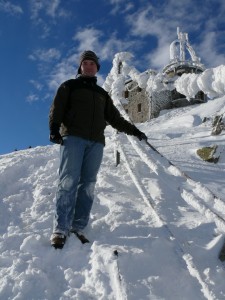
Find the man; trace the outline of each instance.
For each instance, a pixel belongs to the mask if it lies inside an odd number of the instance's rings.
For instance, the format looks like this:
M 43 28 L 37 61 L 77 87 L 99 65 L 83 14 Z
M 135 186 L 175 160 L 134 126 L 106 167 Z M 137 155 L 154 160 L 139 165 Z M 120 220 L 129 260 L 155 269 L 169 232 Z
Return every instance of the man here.
M 104 130 L 107 122 L 116 129 L 127 134 L 136 136 L 141 140 L 147 140 L 146 135 L 138 130 L 136 127 L 124 119 L 116 108 L 107 92 L 97 84 L 96 74 L 100 68 L 99 60 L 95 53 L 91 51 L 85 51 L 81 54 L 80 63 L 78 71 L 79 77 L 65 82 L 59 87 L 52 104 L 49 117 L 50 137 L 50 141 L 54 143 L 60 144 L 60 155 L 59 182 L 56 197 L 56 211 L 54 221 L 53 233 L 51 237 L 51 245 L 57 248 L 63 248 L 68 234 L 72 232 L 80 236 L 80 232 L 85 228 L 88 223 L 94 197 L 94 190 L 98 171 L 102 160 L 103 152 L 103 148 L 105 143 Z

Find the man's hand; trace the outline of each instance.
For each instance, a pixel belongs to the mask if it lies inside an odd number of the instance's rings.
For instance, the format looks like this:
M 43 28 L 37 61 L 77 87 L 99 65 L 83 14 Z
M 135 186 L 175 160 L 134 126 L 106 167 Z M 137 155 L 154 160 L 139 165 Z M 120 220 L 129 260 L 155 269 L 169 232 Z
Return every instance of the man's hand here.
M 62 137 L 58 131 L 58 133 L 52 134 L 51 133 L 49 138 L 52 143 L 54 143 L 58 144 L 63 145 L 63 141 Z
M 134 132 L 134 136 L 136 136 L 140 141 L 143 140 L 147 142 L 147 138 L 148 139 L 146 135 L 144 135 L 146 134 L 140 131 L 140 130 L 136 128 Z
M 63 141 L 62 137 L 59 132 L 59 130 L 60 126 L 57 124 L 53 123 L 50 129 L 50 134 L 49 138 L 52 143 L 54 143 L 58 144 L 63 145 Z
M 141 133 L 137 136 L 140 141 L 143 140 L 147 142 L 147 138 L 148 139 L 146 135 L 144 134 L 146 133 L 140 132 Z

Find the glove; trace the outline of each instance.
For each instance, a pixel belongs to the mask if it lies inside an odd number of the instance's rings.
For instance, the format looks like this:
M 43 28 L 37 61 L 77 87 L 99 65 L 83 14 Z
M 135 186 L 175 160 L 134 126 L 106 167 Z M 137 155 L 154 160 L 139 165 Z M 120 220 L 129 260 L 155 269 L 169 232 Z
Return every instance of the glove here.
M 59 132 L 55 134 L 50 134 L 50 138 L 49 138 L 52 143 L 54 143 L 58 144 L 63 145 L 63 141 L 62 137 Z
M 145 134 L 146 133 L 141 132 L 139 136 L 138 137 L 138 138 L 140 141 L 143 140 L 146 142 L 147 142 L 148 138 Z
M 148 139 L 146 135 L 144 135 L 146 134 L 142 132 L 136 128 L 135 132 L 134 133 L 134 134 L 140 141 L 143 140 L 147 142 L 147 138 Z
M 140 141 L 145 140 L 143 141 L 147 142 L 147 138 L 148 139 L 146 135 L 144 134 L 146 133 L 140 132 L 141 133 L 137 136 Z
M 57 124 L 52 124 L 51 128 L 50 129 L 50 136 L 49 138 L 52 143 L 54 143 L 58 144 L 63 145 L 63 141 L 62 137 L 59 132 L 59 125 Z

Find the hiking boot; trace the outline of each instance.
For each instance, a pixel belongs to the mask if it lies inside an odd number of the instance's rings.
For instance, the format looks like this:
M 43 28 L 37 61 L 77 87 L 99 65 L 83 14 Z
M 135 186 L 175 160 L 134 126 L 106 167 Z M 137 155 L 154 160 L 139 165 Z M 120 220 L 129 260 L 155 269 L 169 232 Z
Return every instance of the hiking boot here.
M 79 240 L 80 240 L 82 244 L 89 243 L 91 242 L 85 237 L 85 236 L 83 232 L 81 231 L 73 230 L 73 228 L 70 232 L 75 234 Z
M 52 246 L 56 249 L 62 249 L 66 241 L 66 236 L 60 233 L 53 233 L 51 236 L 51 246 Z

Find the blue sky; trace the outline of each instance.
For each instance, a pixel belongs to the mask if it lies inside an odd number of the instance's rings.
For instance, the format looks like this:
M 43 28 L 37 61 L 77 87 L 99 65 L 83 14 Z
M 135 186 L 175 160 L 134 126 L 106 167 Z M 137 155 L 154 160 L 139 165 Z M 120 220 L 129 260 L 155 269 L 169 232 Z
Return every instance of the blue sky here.
M 101 67 L 98 77 L 100 86 L 103 82 L 112 67 L 112 60 L 115 54 L 121 51 L 131 52 L 134 56 L 133 63 L 140 72 L 150 68 L 160 70 L 169 62 L 169 46 L 172 41 L 177 38 L 177 26 L 183 32 L 188 32 L 190 43 L 207 68 L 215 67 L 225 63 L 225 2 L 221 0 L 189 0 L 170 0 L 166 1 L 156 0 L 137 0 L 133 1 L 117 0 L 54 0 L 4 1 L 0 0 L 0 36 L 1 42 L 0 53 L 1 75 L 0 95 L 1 103 L 0 113 L 1 125 L 0 154 L 8 153 L 16 149 L 20 150 L 41 145 L 49 145 L 48 116 L 51 103 L 57 88 L 63 81 L 76 76 L 79 56 L 83 50 L 94 50 L 100 58 Z

